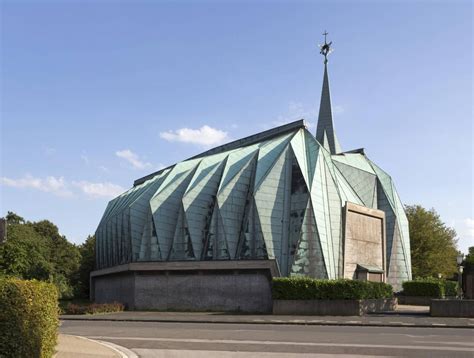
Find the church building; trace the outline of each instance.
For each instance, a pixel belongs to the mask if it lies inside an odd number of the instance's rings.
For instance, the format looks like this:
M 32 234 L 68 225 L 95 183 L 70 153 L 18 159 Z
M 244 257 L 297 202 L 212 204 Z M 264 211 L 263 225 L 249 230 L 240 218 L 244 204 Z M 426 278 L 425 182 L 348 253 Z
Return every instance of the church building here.
M 318 123 L 315 135 L 309 131 L 303 119 L 216 147 L 135 181 L 132 188 L 109 202 L 96 232 L 96 270 L 91 275 L 92 298 L 99 302 L 115 300 L 126 303 L 130 308 L 265 311 L 271 309 L 271 277 L 301 275 L 322 279 L 344 278 L 388 282 L 398 291 L 402 282 L 411 279 L 410 243 L 407 218 L 391 176 L 368 158 L 363 149 L 343 151 L 336 136 L 332 113 L 327 59 L 332 47 L 326 40 L 320 51 L 324 58 L 324 71 Z

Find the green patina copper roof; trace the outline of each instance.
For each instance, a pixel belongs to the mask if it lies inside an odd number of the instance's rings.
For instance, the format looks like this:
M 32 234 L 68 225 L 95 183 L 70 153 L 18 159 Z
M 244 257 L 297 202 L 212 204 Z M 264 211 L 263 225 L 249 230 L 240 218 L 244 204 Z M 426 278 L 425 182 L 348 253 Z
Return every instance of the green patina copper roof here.
M 130 262 L 143 261 L 272 259 L 277 261 L 282 275 L 306 275 L 319 278 L 337 278 L 342 276 L 343 252 L 342 209 L 347 201 L 384 211 L 386 215 L 387 273 L 389 280 L 400 282 L 411 278 L 408 225 L 402 204 L 390 176 L 367 158 L 362 150 L 341 153 L 332 124 L 327 66 L 325 68 L 320 114 L 316 138 L 309 132 L 302 120 L 253 135 L 212 149 L 142 178 L 136 180 L 133 187 L 109 203 L 96 232 L 97 244 L 97 267 L 102 268 Z
M 316 136 L 316 138 L 323 146 L 326 149 L 332 154 L 336 154 L 341 152 L 341 148 L 337 139 L 334 127 L 332 115 L 331 99 L 330 94 L 328 74 L 327 67 L 327 63 L 325 63 L 324 70 L 323 84 L 322 91 L 319 115 Z

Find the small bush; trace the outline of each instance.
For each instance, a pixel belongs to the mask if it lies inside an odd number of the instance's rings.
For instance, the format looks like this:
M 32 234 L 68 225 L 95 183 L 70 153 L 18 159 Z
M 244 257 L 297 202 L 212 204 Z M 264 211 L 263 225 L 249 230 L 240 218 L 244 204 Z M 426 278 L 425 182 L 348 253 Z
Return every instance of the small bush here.
M 70 304 L 74 304 L 83 306 L 84 305 L 88 305 L 92 302 L 87 299 L 78 298 L 74 298 L 72 299 L 59 299 L 58 306 L 59 304 L 60 314 L 66 314 L 68 305 Z
M 457 296 L 457 289 L 458 285 L 457 282 L 429 277 L 425 278 L 418 278 L 413 281 L 407 281 L 406 286 L 404 282 L 403 287 L 404 289 L 402 293 L 407 296 L 420 296 L 438 298 L 453 296 Z M 407 289 L 404 287 L 407 286 Z
M 319 280 L 307 277 L 295 276 L 297 277 L 277 278 L 273 278 L 272 291 L 272 295 L 274 299 L 289 300 L 298 300 L 321 299 L 329 300 L 342 299 L 366 299 L 389 298 L 393 297 L 393 291 L 391 285 L 377 282 L 359 281 L 342 279 L 334 280 Z
M 29 357 L 36 357 L 47 358 L 53 356 L 57 340 L 57 329 L 59 324 L 58 315 L 58 293 L 56 288 L 53 284 L 34 280 L 29 281 L 12 278 L 1 278 L 0 284 L 0 357 L 10 357 L 14 358 Z
M 101 304 L 93 303 L 84 305 L 69 303 L 66 309 L 66 314 L 71 314 L 75 315 L 80 314 L 97 314 L 104 313 L 121 312 L 125 308 L 123 304 L 116 302 L 111 303 L 107 303 Z
M 429 278 L 424 278 L 422 279 L 418 279 L 416 280 L 403 282 L 402 286 L 403 288 L 403 295 L 408 296 L 419 296 L 437 298 L 443 298 L 445 294 L 445 283 L 441 280 Z
M 445 281 L 444 282 L 444 293 L 446 297 L 452 297 L 457 295 L 457 290 L 458 286 L 457 282 L 453 281 L 449 281 L 447 280 Z

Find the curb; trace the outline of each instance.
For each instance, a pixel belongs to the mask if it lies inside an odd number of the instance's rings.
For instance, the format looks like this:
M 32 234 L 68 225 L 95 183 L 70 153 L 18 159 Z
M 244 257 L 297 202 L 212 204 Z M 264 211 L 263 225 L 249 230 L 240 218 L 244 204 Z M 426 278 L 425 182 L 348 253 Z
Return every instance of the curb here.
M 378 315 L 393 316 L 419 316 L 432 317 L 430 316 L 429 316 L 429 312 L 409 311 L 384 311 L 382 312 L 374 312 L 369 314 L 369 315 L 374 316 Z
M 124 347 L 117 345 L 113 343 L 97 340 L 96 340 L 82 336 L 66 334 L 62 334 L 60 335 L 73 337 L 93 342 L 99 344 L 108 348 L 119 354 L 122 358 L 138 358 L 138 357 L 135 353 L 128 349 Z
M 89 338 L 85 338 L 91 340 L 108 347 L 109 348 L 115 351 L 120 354 L 122 358 L 138 358 L 138 355 L 137 355 L 132 351 L 124 347 L 115 344 L 110 342 L 107 342 L 99 340 L 94 340 Z
M 445 328 L 468 329 L 474 329 L 474 325 L 450 325 L 437 323 L 429 324 L 424 324 L 402 323 L 398 324 L 374 323 L 361 323 L 339 322 L 320 322 L 304 321 L 300 320 L 296 321 L 283 321 L 279 320 L 271 321 L 224 321 L 202 320 L 198 321 L 192 320 L 151 319 L 142 319 L 108 318 L 86 319 L 88 318 L 60 318 L 61 320 L 78 321 L 104 321 L 127 322 L 173 323 L 216 324 L 247 324 L 270 325 L 287 325 L 320 326 L 354 326 L 361 327 L 359 326 L 376 327 L 398 327 L 429 328 Z

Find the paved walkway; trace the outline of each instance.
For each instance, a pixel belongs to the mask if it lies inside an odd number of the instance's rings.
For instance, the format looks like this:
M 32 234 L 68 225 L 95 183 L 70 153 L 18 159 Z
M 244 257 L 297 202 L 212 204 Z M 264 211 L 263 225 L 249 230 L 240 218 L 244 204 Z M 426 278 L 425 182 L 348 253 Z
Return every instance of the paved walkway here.
M 56 348 L 57 354 L 56 352 L 55 358 L 95 358 L 93 357 L 121 358 L 127 356 L 120 352 L 109 343 L 96 341 L 78 336 L 59 334 L 58 339 L 58 344 Z
M 429 315 L 430 310 L 430 306 L 424 306 L 406 305 L 402 305 L 398 304 L 396 310 L 393 312 L 400 314 L 424 314 Z
M 392 326 L 399 327 L 403 326 L 420 327 L 465 328 L 474 328 L 474 318 L 458 318 L 430 317 L 428 308 L 421 306 L 399 306 L 398 311 L 362 316 L 304 316 L 282 315 L 255 315 L 208 312 L 165 312 L 143 311 L 127 311 L 123 312 L 97 315 L 61 315 L 62 320 L 120 321 L 144 322 L 205 323 L 269 324 L 314 325 L 359 326 Z

